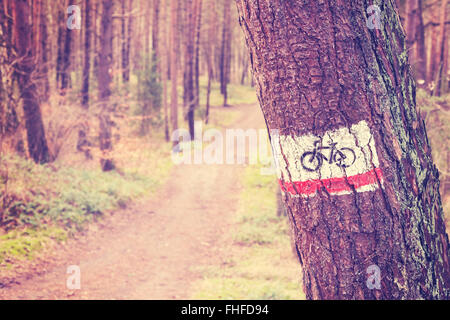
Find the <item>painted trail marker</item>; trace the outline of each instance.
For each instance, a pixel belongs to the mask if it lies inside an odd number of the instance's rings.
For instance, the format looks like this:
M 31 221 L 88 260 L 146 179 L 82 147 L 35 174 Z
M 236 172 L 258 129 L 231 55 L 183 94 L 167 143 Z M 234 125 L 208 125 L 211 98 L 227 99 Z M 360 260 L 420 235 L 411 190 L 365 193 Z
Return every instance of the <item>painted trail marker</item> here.
M 296 136 L 272 135 L 272 145 L 279 181 L 282 191 L 293 196 L 299 196 L 308 197 L 316 195 L 321 188 L 325 188 L 330 194 L 336 195 L 351 194 L 355 189 L 358 193 L 376 190 L 383 181 L 383 174 L 380 168 L 374 140 L 366 121 L 362 121 L 347 128 L 341 128 L 326 132 L 321 136 L 310 135 Z

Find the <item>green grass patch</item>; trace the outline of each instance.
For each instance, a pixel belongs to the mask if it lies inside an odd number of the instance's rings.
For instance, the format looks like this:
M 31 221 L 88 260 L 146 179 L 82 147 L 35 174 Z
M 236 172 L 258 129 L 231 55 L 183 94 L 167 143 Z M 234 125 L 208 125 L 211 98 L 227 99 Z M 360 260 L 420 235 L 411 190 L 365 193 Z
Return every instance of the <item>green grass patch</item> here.
M 243 191 L 240 198 L 238 212 L 234 218 L 236 227 L 233 231 L 233 243 L 229 253 L 228 261 L 222 265 L 203 268 L 204 279 L 200 281 L 193 287 L 198 288 L 193 295 L 193 299 L 261 299 L 265 300 L 274 299 L 305 299 L 300 284 L 301 270 L 298 262 L 292 253 L 289 234 L 289 225 L 287 217 L 280 217 L 276 215 L 277 210 L 276 191 L 277 186 L 274 176 L 268 176 L 260 175 L 260 166 L 251 166 L 246 168 L 242 183 Z
M 50 241 L 62 242 L 66 240 L 68 236 L 68 232 L 60 227 L 48 227 L 37 230 L 28 228 L 24 230 L 15 230 L 7 234 L 0 237 L 0 264 L 4 262 L 7 258 L 18 259 L 32 259 L 37 251 L 41 250 L 48 245 L 49 245 Z

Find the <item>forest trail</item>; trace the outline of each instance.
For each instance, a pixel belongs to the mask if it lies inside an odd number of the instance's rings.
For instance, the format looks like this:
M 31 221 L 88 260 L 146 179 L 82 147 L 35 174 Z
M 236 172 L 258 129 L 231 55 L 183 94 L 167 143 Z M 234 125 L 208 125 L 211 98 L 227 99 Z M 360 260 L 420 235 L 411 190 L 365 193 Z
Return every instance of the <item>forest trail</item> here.
M 52 254 L 51 262 L 42 265 L 32 274 L 18 278 L 14 283 L 0 289 L 0 299 L 190 299 L 193 283 L 202 277 L 199 267 L 223 263 L 226 256 L 224 243 L 230 240 L 230 228 L 233 215 L 237 208 L 240 191 L 239 179 L 244 169 L 244 165 L 202 165 L 175 165 L 169 180 L 152 198 L 135 203 L 98 223 L 85 235 L 76 240 L 71 240 Z M 231 107 L 240 112 L 239 120 L 230 128 L 264 128 L 264 120 L 257 104 Z M 78 265 L 81 271 L 81 290 L 70 290 L 66 288 L 67 266 Z

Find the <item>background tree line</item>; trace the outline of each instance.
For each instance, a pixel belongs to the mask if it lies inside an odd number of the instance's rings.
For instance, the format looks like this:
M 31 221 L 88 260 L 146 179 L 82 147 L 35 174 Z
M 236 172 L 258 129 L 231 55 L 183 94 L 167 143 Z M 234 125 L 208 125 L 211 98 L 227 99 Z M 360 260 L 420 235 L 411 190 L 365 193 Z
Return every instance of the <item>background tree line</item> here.
M 446 0 L 397 0 L 397 3 L 403 26 L 407 36 L 406 43 L 408 50 L 409 58 L 414 71 L 414 75 L 419 86 L 426 89 L 433 95 L 439 96 L 448 92 L 450 76 L 448 63 L 449 59 L 448 42 L 448 26 L 450 22 L 447 17 L 447 13 L 449 2 Z
M 3 151 L 18 153 L 31 158 L 36 162 L 43 163 L 55 160 L 69 135 L 77 132 L 76 150 L 89 159 L 98 151 L 103 171 L 114 169 L 111 151 L 122 130 L 117 119 L 134 116 L 139 135 L 146 136 L 153 130 L 163 130 L 167 142 L 172 131 L 178 128 L 179 115 L 187 121 L 192 138 L 194 134 L 194 119 L 200 115 L 208 123 L 210 111 L 210 97 L 212 82 L 219 81 L 224 106 L 228 105 L 228 84 L 232 81 L 238 83 L 250 83 L 248 59 L 240 31 L 232 21 L 237 19 L 232 0 L 150 0 L 86 0 L 72 2 L 68 0 L 2 0 L 0 4 L 0 119 L 1 147 Z M 72 5 L 79 6 L 81 17 L 80 28 L 68 28 L 69 19 L 78 13 L 67 9 Z M 206 78 L 205 111 L 199 114 L 201 75 Z M 138 107 L 130 113 L 129 106 L 117 104 L 117 96 L 126 97 L 128 101 L 135 101 Z M 178 101 L 177 87 L 182 86 L 182 100 Z M 78 119 L 69 123 L 68 118 Z

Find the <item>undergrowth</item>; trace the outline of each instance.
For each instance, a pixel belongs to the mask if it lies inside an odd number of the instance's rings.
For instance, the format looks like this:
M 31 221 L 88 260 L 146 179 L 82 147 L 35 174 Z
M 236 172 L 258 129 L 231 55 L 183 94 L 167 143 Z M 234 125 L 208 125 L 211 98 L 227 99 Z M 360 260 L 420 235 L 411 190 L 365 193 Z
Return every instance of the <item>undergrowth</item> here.
M 55 237 L 60 241 L 73 234 L 85 230 L 87 224 L 100 218 L 113 210 L 126 207 L 129 202 L 139 197 L 155 192 L 168 175 L 171 165 L 168 148 L 164 148 L 157 152 L 142 152 L 128 153 L 128 167 L 122 171 L 103 172 L 99 169 L 87 169 L 72 167 L 65 167 L 56 163 L 45 165 L 36 165 L 32 161 L 15 156 L 3 156 L 0 163 L 2 173 L 0 183 L 1 196 L 0 206 L 2 218 L 0 232 L 4 233 L 0 238 L 0 263 L 8 256 L 19 258 L 29 256 L 30 252 L 42 248 L 44 243 Z

